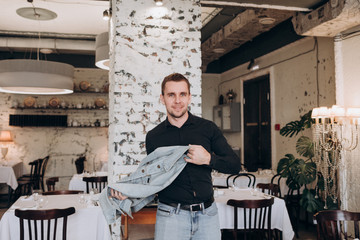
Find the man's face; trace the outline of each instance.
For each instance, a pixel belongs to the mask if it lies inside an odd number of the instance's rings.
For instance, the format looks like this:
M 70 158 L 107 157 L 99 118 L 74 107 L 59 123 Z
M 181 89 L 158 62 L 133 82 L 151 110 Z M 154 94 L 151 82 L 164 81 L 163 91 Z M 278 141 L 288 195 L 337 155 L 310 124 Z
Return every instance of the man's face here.
M 187 112 L 187 108 L 191 101 L 191 96 L 189 92 L 187 83 L 184 81 L 177 82 L 173 81 L 170 81 L 165 84 L 164 95 L 160 95 L 160 99 L 163 104 L 165 105 L 167 112 L 167 114 L 174 118 L 180 118 L 184 116 Z

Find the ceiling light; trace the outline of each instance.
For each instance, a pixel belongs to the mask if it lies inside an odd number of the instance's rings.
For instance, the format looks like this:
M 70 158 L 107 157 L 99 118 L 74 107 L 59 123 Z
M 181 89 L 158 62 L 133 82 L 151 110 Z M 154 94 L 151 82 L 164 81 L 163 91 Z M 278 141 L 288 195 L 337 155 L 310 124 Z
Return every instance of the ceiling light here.
M 100 68 L 107 70 L 109 70 L 109 63 L 110 65 L 109 56 L 109 43 L 108 45 L 109 38 L 109 34 L 108 32 L 104 32 L 98 35 L 97 34 L 95 46 L 96 50 L 95 57 L 95 65 Z
M 161 0 L 155 0 L 155 4 L 158 6 L 162 6 L 163 5 L 163 1 Z
M 251 59 L 249 64 L 247 68 L 247 69 L 252 71 L 257 70 L 259 69 L 259 65 L 257 63 L 256 65 L 254 59 Z
M 0 92 L 19 94 L 55 95 L 60 94 L 69 94 L 73 92 L 73 87 L 74 67 L 68 64 L 49 61 L 35 60 L 28 59 L 28 60 L 13 59 L 11 60 L 4 60 L 0 61 Z
M 28 19 L 35 20 L 51 20 L 56 18 L 57 16 L 58 15 L 54 12 L 46 9 L 33 7 L 28 7 L 24 8 L 20 8 L 16 10 L 16 13 L 20 16 Z
M 214 54 L 215 53 L 219 53 L 220 54 L 225 52 L 226 50 L 223 48 L 217 48 L 213 49 Z
M 270 25 L 274 23 L 275 21 L 275 19 L 270 17 L 263 17 L 265 18 L 260 18 L 259 21 L 260 24 L 265 25 Z
M 50 54 L 54 51 L 51 49 L 47 48 L 43 48 L 39 50 L 41 53 L 46 54 Z
M 110 15 L 109 10 L 105 10 L 103 13 L 103 20 L 108 21 L 110 19 Z

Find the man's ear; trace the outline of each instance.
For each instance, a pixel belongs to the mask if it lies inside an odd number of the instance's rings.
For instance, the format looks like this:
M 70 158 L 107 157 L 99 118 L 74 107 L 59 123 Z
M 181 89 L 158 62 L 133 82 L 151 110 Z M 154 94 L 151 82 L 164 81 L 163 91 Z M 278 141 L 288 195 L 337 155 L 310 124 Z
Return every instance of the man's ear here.
M 160 99 L 161 103 L 165 105 L 164 98 L 164 97 L 161 93 L 160 95 Z

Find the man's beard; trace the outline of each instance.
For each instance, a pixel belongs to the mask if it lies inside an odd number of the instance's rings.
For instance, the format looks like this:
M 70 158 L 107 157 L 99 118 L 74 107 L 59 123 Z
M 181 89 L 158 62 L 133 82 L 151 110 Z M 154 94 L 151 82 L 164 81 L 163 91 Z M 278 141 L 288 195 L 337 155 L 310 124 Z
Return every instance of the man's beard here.
M 184 111 L 182 111 L 179 115 L 175 115 L 172 111 L 168 111 L 169 115 L 174 118 L 179 118 L 183 117 L 186 113 L 187 112 L 187 108 L 185 108 Z

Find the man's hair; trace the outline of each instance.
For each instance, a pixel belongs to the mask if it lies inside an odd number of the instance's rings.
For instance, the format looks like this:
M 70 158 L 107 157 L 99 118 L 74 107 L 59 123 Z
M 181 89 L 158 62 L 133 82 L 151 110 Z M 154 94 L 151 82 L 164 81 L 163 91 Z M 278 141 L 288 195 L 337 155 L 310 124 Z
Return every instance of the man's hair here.
M 190 92 L 190 85 L 189 81 L 186 77 L 179 73 L 174 73 L 167 76 L 163 79 L 161 87 L 162 93 L 162 95 L 164 95 L 165 85 L 167 82 L 172 81 L 178 82 L 183 81 L 185 81 L 188 87 L 189 94 Z

